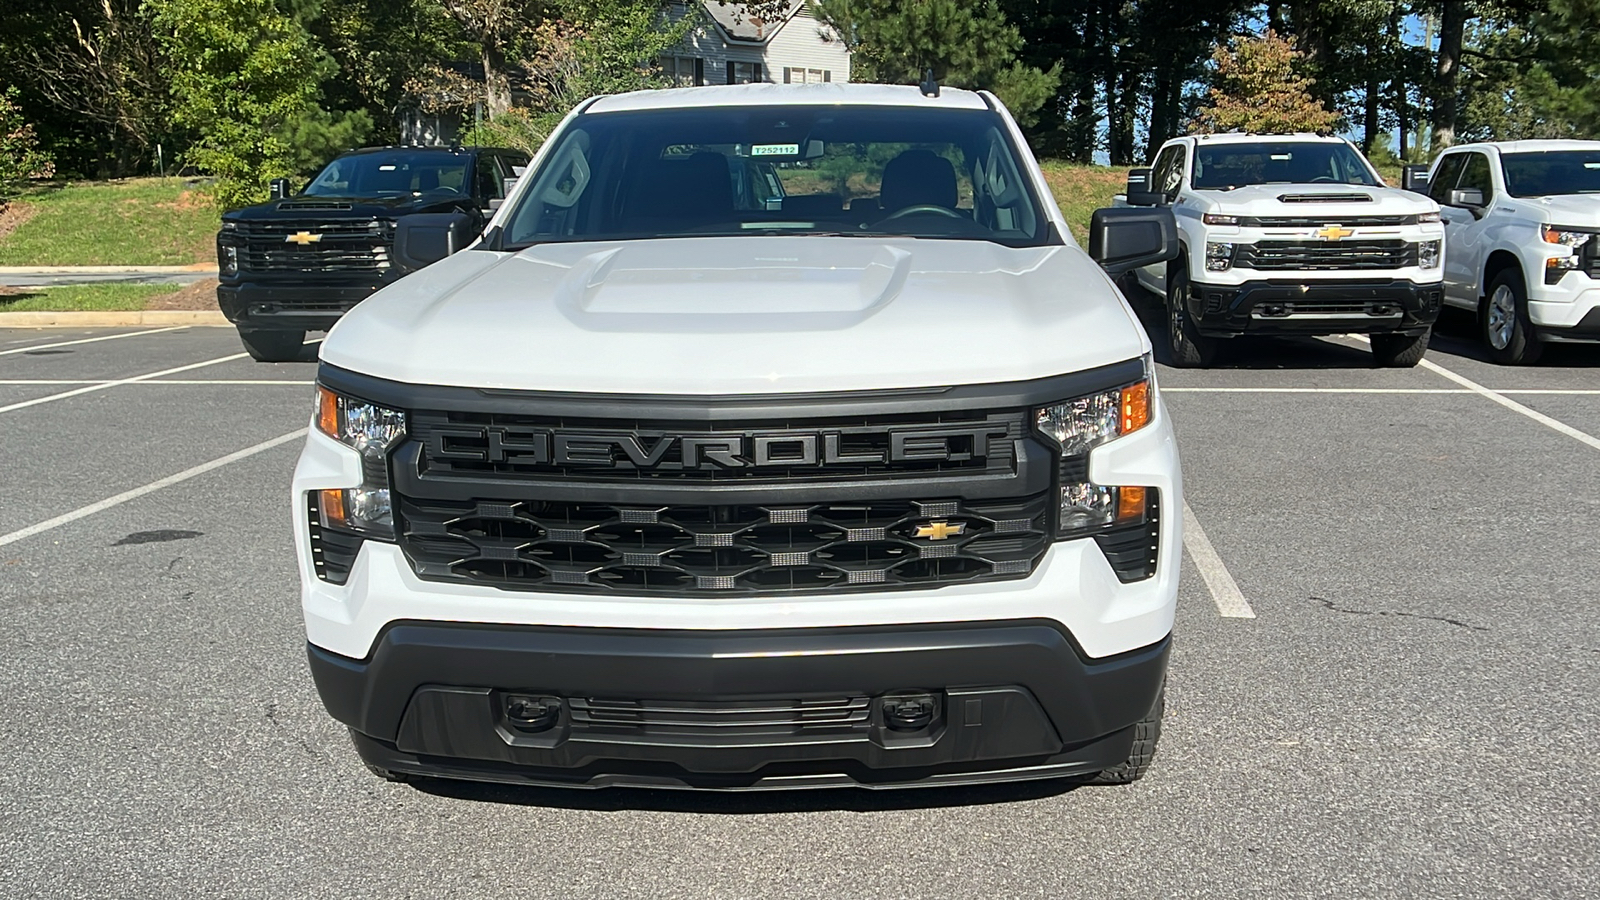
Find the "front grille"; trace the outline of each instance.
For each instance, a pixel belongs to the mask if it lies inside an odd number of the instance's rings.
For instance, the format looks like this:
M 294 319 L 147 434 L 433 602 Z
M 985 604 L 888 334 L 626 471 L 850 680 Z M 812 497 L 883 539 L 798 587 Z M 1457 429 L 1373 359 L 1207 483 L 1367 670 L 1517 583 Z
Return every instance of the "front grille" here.
M 571 697 L 566 700 L 574 731 L 616 735 L 639 734 L 704 734 L 718 739 L 732 736 L 825 734 L 856 731 L 867 727 L 870 711 L 869 697 L 855 696 L 790 699 L 755 698 L 727 701 L 625 700 Z
M 1335 224 L 1345 227 L 1390 227 L 1416 224 L 1418 216 L 1414 215 L 1399 215 L 1397 216 L 1351 216 L 1339 217 L 1336 221 L 1326 217 L 1267 216 L 1255 217 L 1248 216 L 1240 218 L 1240 226 L 1245 227 L 1272 228 L 1319 228 Z
M 1587 251 L 1585 258 L 1585 271 L 1591 278 L 1600 279 L 1600 234 L 1590 238 L 1587 247 L 1582 249 Z
M 1050 545 L 1049 492 L 1018 500 L 950 500 L 826 503 L 798 506 L 629 506 L 579 502 L 398 499 L 401 545 L 418 575 L 427 580 L 475 583 L 510 589 L 602 593 L 732 596 L 941 586 L 955 583 L 1026 577 Z M 943 539 L 916 535 L 943 522 Z
M 743 422 L 738 430 L 708 429 L 706 423 L 600 420 L 421 410 L 412 412 L 408 425 L 413 440 L 420 444 L 423 474 L 430 478 L 485 478 L 527 480 L 572 477 L 588 482 L 777 482 L 804 479 L 848 480 L 869 478 L 1010 475 L 1016 470 L 1016 442 L 1025 435 L 1025 413 L 974 411 L 885 416 Z
M 309 541 L 314 570 L 319 579 L 337 585 L 345 584 L 360 548 L 362 538 L 352 533 L 321 527 L 318 492 L 311 491 L 306 493 L 309 516 Z
M 1336 242 L 1270 241 L 1239 245 L 1235 252 L 1234 265 L 1239 268 L 1259 270 L 1385 270 L 1415 266 L 1417 262 L 1417 248 L 1415 243 L 1399 240 L 1348 240 Z
M 274 220 L 239 221 L 231 236 L 239 242 L 239 264 L 242 271 L 270 272 L 277 271 L 312 272 L 378 272 L 389 268 L 392 239 L 381 230 L 379 221 L 370 217 L 316 221 Z M 302 235 L 313 237 L 314 241 L 297 242 L 291 238 Z

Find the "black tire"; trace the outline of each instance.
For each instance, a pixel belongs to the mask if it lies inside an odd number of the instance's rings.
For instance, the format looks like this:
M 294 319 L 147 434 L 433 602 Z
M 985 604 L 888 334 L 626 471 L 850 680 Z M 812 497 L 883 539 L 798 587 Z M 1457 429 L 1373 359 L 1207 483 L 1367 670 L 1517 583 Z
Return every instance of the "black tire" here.
M 1211 366 L 1217 355 L 1217 342 L 1200 334 L 1190 320 L 1188 299 L 1189 293 L 1189 279 L 1186 259 L 1180 257 L 1167 265 L 1165 314 L 1169 347 L 1169 363 L 1175 367 L 1188 368 Z
M 1371 349 L 1377 365 L 1381 367 L 1408 368 L 1417 366 L 1425 355 L 1431 335 L 1431 326 L 1420 335 L 1388 334 L 1375 334 L 1370 336 Z
M 1489 284 L 1479 315 L 1480 335 L 1493 362 L 1504 365 L 1528 365 L 1537 361 L 1543 350 L 1543 343 L 1538 339 L 1528 315 L 1527 292 L 1521 271 L 1514 269 L 1507 269 L 1498 274 Z
M 238 333 L 245 349 L 254 360 L 265 362 L 285 362 L 298 360 L 304 349 L 306 331 L 267 330 L 245 329 L 241 328 Z
M 1153 761 L 1159 740 L 1164 709 L 1165 684 L 1163 683 L 1151 711 L 1135 727 L 1133 743 L 1127 760 L 1115 766 L 1105 769 L 1088 779 L 1089 784 L 1129 784 L 1139 780 L 1146 774 Z

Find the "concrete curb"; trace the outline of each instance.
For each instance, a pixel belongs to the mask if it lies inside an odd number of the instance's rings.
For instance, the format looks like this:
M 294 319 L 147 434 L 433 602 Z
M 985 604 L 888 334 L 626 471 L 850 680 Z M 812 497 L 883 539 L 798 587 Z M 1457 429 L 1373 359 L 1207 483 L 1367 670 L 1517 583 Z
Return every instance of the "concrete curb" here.
M 159 310 L 131 311 L 0 312 L 0 328 L 89 327 L 207 326 L 232 326 L 220 311 Z
M 127 275 L 131 276 L 196 274 L 215 275 L 219 273 L 215 265 L 202 263 L 183 266 L 54 266 L 36 267 L 0 266 L 0 275 L 27 276 Z

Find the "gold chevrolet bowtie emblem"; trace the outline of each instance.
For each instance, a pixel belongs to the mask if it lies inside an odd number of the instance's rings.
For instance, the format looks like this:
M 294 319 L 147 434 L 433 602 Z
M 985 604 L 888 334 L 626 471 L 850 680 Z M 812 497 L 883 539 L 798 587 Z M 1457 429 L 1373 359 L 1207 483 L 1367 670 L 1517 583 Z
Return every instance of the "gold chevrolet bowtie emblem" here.
M 1344 228 L 1340 225 L 1336 224 L 1331 224 L 1314 233 L 1319 237 L 1325 240 L 1333 241 L 1337 241 L 1355 234 L 1353 230 Z
M 314 233 L 307 231 L 301 231 L 286 236 L 286 242 L 290 242 L 295 243 L 303 247 L 309 244 L 320 242 L 322 235 L 318 233 Z
M 923 538 L 928 538 L 935 541 L 944 540 L 952 536 L 957 536 L 963 534 L 965 530 L 965 524 L 960 522 L 950 523 L 941 520 L 917 527 L 914 537 Z

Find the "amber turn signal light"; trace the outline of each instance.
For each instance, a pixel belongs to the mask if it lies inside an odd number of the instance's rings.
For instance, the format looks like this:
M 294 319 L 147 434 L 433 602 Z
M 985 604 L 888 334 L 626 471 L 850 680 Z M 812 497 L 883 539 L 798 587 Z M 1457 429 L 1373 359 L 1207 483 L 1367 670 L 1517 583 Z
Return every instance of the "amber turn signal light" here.
M 1151 418 L 1150 399 L 1150 385 L 1147 380 L 1123 388 L 1120 393 L 1120 425 L 1119 434 L 1125 435 L 1137 430 L 1148 424 Z
M 338 414 L 338 396 L 325 387 L 319 385 L 316 415 L 316 426 L 319 431 L 335 439 L 339 439 Z
M 1118 490 L 1118 500 L 1116 518 L 1116 523 L 1136 522 L 1144 517 L 1146 510 L 1146 494 L 1147 488 L 1142 486 L 1120 486 Z

